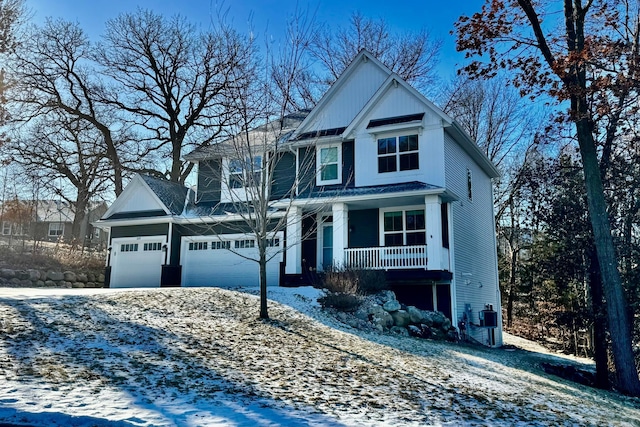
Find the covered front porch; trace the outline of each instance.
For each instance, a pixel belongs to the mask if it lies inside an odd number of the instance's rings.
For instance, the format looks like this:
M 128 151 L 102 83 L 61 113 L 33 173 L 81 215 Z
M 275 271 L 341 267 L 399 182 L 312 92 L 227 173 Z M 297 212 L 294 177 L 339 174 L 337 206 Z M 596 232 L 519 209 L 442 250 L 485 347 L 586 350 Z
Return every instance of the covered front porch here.
M 450 272 L 449 234 L 449 204 L 439 195 L 430 194 L 418 197 L 381 200 L 333 201 L 322 206 L 293 207 L 287 216 L 285 269 L 285 276 L 305 275 L 314 272 L 321 272 L 329 268 L 346 268 L 384 270 L 388 271 L 417 270 L 436 272 Z

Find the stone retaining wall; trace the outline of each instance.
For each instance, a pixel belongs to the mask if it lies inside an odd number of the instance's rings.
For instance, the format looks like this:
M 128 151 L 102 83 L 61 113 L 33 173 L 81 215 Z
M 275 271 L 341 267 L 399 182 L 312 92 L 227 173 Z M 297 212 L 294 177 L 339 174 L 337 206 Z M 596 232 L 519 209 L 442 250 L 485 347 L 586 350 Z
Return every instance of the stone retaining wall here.
M 46 287 L 69 288 L 100 288 L 104 287 L 104 274 L 91 272 L 51 271 L 53 270 L 46 271 L 35 269 L 17 270 L 6 268 L 0 268 L 0 286 L 11 287 Z

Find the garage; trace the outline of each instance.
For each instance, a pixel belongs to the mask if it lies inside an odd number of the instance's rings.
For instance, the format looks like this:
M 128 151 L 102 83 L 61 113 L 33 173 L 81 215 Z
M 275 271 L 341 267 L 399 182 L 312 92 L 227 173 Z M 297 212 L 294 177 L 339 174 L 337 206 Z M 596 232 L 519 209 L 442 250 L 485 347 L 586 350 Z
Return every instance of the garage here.
M 166 236 L 145 236 L 147 237 L 124 238 L 113 238 L 111 246 L 111 276 L 110 287 L 114 288 L 133 287 L 160 287 L 162 266 L 164 259 L 163 245 L 166 240 Z
M 259 286 L 259 264 L 251 259 L 258 259 L 258 250 L 254 236 L 248 235 L 225 235 L 223 236 L 189 236 L 182 237 L 181 249 L 182 279 L 182 286 L 215 286 L 220 287 Z M 268 256 L 276 255 L 267 263 L 267 285 L 276 286 L 279 282 L 280 263 L 282 259 L 282 236 L 280 235 L 275 238 L 269 240 Z

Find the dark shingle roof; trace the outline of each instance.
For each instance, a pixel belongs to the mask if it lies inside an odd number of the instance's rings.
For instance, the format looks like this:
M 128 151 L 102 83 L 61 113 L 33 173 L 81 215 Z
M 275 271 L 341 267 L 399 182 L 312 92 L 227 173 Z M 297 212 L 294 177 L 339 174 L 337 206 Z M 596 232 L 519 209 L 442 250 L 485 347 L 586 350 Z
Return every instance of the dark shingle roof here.
M 370 121 L 367 126 L 367 129 L 387 125 L 412 122 L 415 121 L 419 121 L 423 119 L 425 112 L 421 113 L 408 115 L 392 117 L 388 118 L 371 120 Z
M 429 190 L 436 190 L 442 188 L 442 187 L 437 186 L 416 181 L 413 182 L 372 186 L 350 188 L 328 189 L 318 191 L 314 191 L 309 194 L 297 196 L 300 198 L 329 198 L 368 195 L 384 194 L 393 193 L 398 193 L 410 191 Z
M 323 137 L 341 135 L 346 129 L 346 127 L 340 127 L 338 128 L 325 129 L 308 132 L 303 133 L 294 138 L 294 141 L 298 141 L 308 139 L 320 138 Z
M 178 215 L 182 213 L 188 190 L 188 188 L 178 183 L 169 181 L 164 179 L 155 178 L 147 175 L 140 175 L 140 176 L 173 215 Z

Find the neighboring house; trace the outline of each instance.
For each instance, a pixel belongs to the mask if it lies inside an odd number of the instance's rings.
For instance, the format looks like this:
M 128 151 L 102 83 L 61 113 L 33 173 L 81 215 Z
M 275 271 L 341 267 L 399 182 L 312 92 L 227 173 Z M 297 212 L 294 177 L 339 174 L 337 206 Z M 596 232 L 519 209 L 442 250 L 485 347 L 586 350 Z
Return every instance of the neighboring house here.
M 286 215 L 286 227 L 271 240 L 273 259 L 267 264 L 268 285 L 309 284 L 309 275 L 330 265 L 383 270 L 402 303 L 444 312 L 455 326 L 467 325 L 465 332 L 486 345 L 502 345 L 502 336 L 492 189 L 492 178 L 498 177 L 498 171 L 465 132 L 447 115 L 366 51 L 361 52 L 310 113 L 288 117 L 279 139 L 284 141 L 271 180 L 271 193 L 275 217 Z M 240 256 L 256 257 L 255 237 L 233 226 L 238 214 L 233 209 L 232 196 L 243 189 L 242 170 L 217 146 L 193 151 L 184 158 L 198 164 L 198 184 L 195 190 L 163 180 L 137 175 L 97 224 L 112 230 L 107 271 L 111 287 L 142 286 L 227 286 L 258 284 L 258 265 Z M 304 173 L 301 161 L 313 157 L 314 173 Z M 290 199 L 286 208 L 281 198 Z
M 73 208 L 68 202 L 56 200 L 41 200 L 36 202 L 30 201 L 10 201 L 1 211 L 2 235 L 4 239 L 18 237 L 53 242 L 63 241 L 69 243 L 72 239 L 72 227 L 75 216 Z M 92 225 L 92 221 L 96 221 L 108 210 L 105 202 L 91 202 L 89 210 L 80 228 L 80 235 L 84 237 L 84 246 L 99 247 L 106 247 L 108 235 L 105 231 Z

